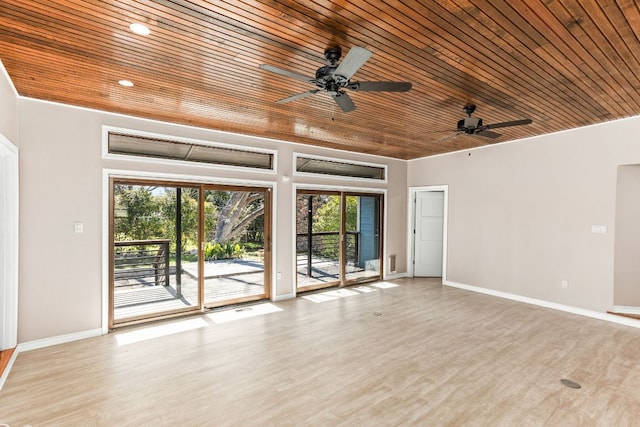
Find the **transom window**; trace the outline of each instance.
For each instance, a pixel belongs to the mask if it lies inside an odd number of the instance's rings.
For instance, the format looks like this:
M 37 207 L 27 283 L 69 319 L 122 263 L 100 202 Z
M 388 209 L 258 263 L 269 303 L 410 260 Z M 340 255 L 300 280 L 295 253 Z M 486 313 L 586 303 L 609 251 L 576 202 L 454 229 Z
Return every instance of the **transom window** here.
M 348 177 L 365 179 L 380 180 L 384 181 L 386 178 L 386 166 L 382 165 L 368 164 L 364 163 L 343 161 L 334 159 L 296 155 L 296 173 L 307 173 L 343 177 Z
M 212 164 L 217 165 L 252 168 L 268 170 L 274 170 L 274 153 L 232 148 L 214 145 L 208 145 L 174 140 L 157 137 L 143 136 L 109 131 L 108 136 L 108 153 L 114 154 L 161 159 L 165 159 Z

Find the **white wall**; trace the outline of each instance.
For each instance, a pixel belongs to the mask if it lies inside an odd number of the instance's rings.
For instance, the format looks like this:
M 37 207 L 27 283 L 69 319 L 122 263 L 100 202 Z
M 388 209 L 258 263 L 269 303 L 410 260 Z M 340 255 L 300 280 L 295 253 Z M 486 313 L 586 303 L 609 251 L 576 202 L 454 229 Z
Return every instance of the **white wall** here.
M 387 238 L 387 252 L 404 256 L 406 222 L 404 207 L 406 203 L 406 161 L 376 157 L 186 127 L 81 109 L 21 98 L 18 105 L 21 158 L 20 271 L 19 343 L 101 328 L 103 243 L 103 169 L 130 170 L 248 180 L 259 182 L 275 182 L 276 231 L 274 252 L 276 263 L 273 269 L 282 273 L 283 278 L 276 283 L 275 297 L 289 296 L 294 292 L 293 215 L 293 184 L 309 183 L 346 187 L 373 187 L 387 190 L 389 207 Z M 273 149 L 278 151 L 278 174 L 226 171 L 199 166 L 170 166 L 101 158 L 101 133 L 103 125 L 113 126 L 182 137 Z M 293 177 L 293 151 L 389 165 L 390 182 L 373 184 L 326 178 Z M 75 234 L 73 224 L 76 220 L 84 223 L 84 234 Z M 290 182 L 282 182 L 281 175 L 290 175 Z M 400 257 L 397 266 L 405 265 Z
M 601 312 L 613 308 L 614 244 L 617 165 L 640 163 L 640 147 L 637 136 L 640 118 L 629 119 L 473 150 L 411 161 L 408 168 L 408 186 L 418 186 L 447 184 L 449 188 L 448 259 L 447 279 L 451 281 Z M 591 225 L 603 225 L 609 227 L 606 234 L 591 233 Z M 568 280 L 569 288 L 561 288 L 561 280 Z

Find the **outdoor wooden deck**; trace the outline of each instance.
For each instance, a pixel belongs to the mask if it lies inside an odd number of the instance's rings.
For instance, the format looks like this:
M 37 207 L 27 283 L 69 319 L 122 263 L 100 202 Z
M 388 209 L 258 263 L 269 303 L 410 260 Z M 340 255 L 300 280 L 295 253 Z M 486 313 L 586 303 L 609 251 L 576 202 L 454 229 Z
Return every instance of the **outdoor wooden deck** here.
M 311 276 L 308 275 L 307 259 L 306 255 L 299 255 L 297 258 L 297 288 L 312 286 L 316 286 L 335 282 L 339 282 L 340 266 L 338 261 L 330 260 L 312 259 L 312 267 Z M 353 266 L 348 266 L 347 271 L 347 280 L 374 278 L 380 278 L 380 273 L 376 270 L 369 270 Z
M 182 284 L 178 293 L 175 269 L 171 270 L 169 286 L 155 285 L 152 280 L 119 281 L 114 291 L 114 319 L 116 323 L 128 319 L 168 312 L 192 309 L 199 306 L 198 296 L 197 263 L 183 263 Z M 204 274 L 205 279 L 204 294 L 205 305 L 214 305 L 226 301 L 235 301 L 239 299 L 264 294 L 264 268 L 262 264 L 246 260 L 206 262 Z M 297 283 L 298 288 L 334 283 L 339 280 L 339 266 L 338 261 L 314 259 L 312 265 L 312 277 L 307 276 L 306 257 L 298 256 Z M 352 267 L 347 279 L 363 279 L 379 277 L 379 272 Z
M 170 286 L 154 285 L 150 282 L 128 283 L 124 286 L 117 286 L 114 295 L 114 321 L 120 321 L 129 318 L 198 307 L 198 292 L 197 269 L 196 263 L 183 264 L 182 283 L 178 294 L 175 271 L 170 274 Z M 259 263 L 253 262 L 233 261 L 229 262 L 215 262 L 205 263 L 205 274 L 204 299 L 206 305 L 214 305 L 219 302 L 264 294 L 264 269 Z

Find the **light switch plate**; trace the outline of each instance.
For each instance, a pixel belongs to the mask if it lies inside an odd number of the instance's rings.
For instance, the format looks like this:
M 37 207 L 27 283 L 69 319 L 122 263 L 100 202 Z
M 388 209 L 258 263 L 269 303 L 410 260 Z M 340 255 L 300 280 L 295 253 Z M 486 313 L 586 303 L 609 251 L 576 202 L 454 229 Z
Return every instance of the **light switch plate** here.
M 83 233 L 83 223 L 81 222 L 74 222 L 74 232 L 77 233 Z
M 591 227 L 591 231 L 592 233 L 601 234 L 606 234 L 607 232 L 607 226 L 605 225 L 592 225 Z

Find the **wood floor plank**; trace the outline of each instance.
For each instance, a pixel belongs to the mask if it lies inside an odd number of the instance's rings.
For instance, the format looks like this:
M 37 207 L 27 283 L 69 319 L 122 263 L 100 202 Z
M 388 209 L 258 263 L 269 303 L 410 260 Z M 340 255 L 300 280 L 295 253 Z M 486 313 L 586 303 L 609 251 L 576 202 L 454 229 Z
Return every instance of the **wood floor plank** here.
M 636 363 L 640 348 L 640 329 L 624 326 L 444 286 L 436 279 L 402 279 L 390 282 L 399 286 L 362 293 L 317 303 L 303 297 L 274 303 L 280 311 L 218 324 L 206 315 L 135 328 L 125 328 L 112 334 L 19 354 L 0 396 L 0 423 L 15 425 L 317 425 L 564 425 L 633 425 L 640 410 L 640 364 Z M 144 331 L 148 333 L 185 321 L 200 327 L 124 345 L 124 339 Z M 581 384 L 581 389 L 570 389 L 559 382 L 563 377 Z

